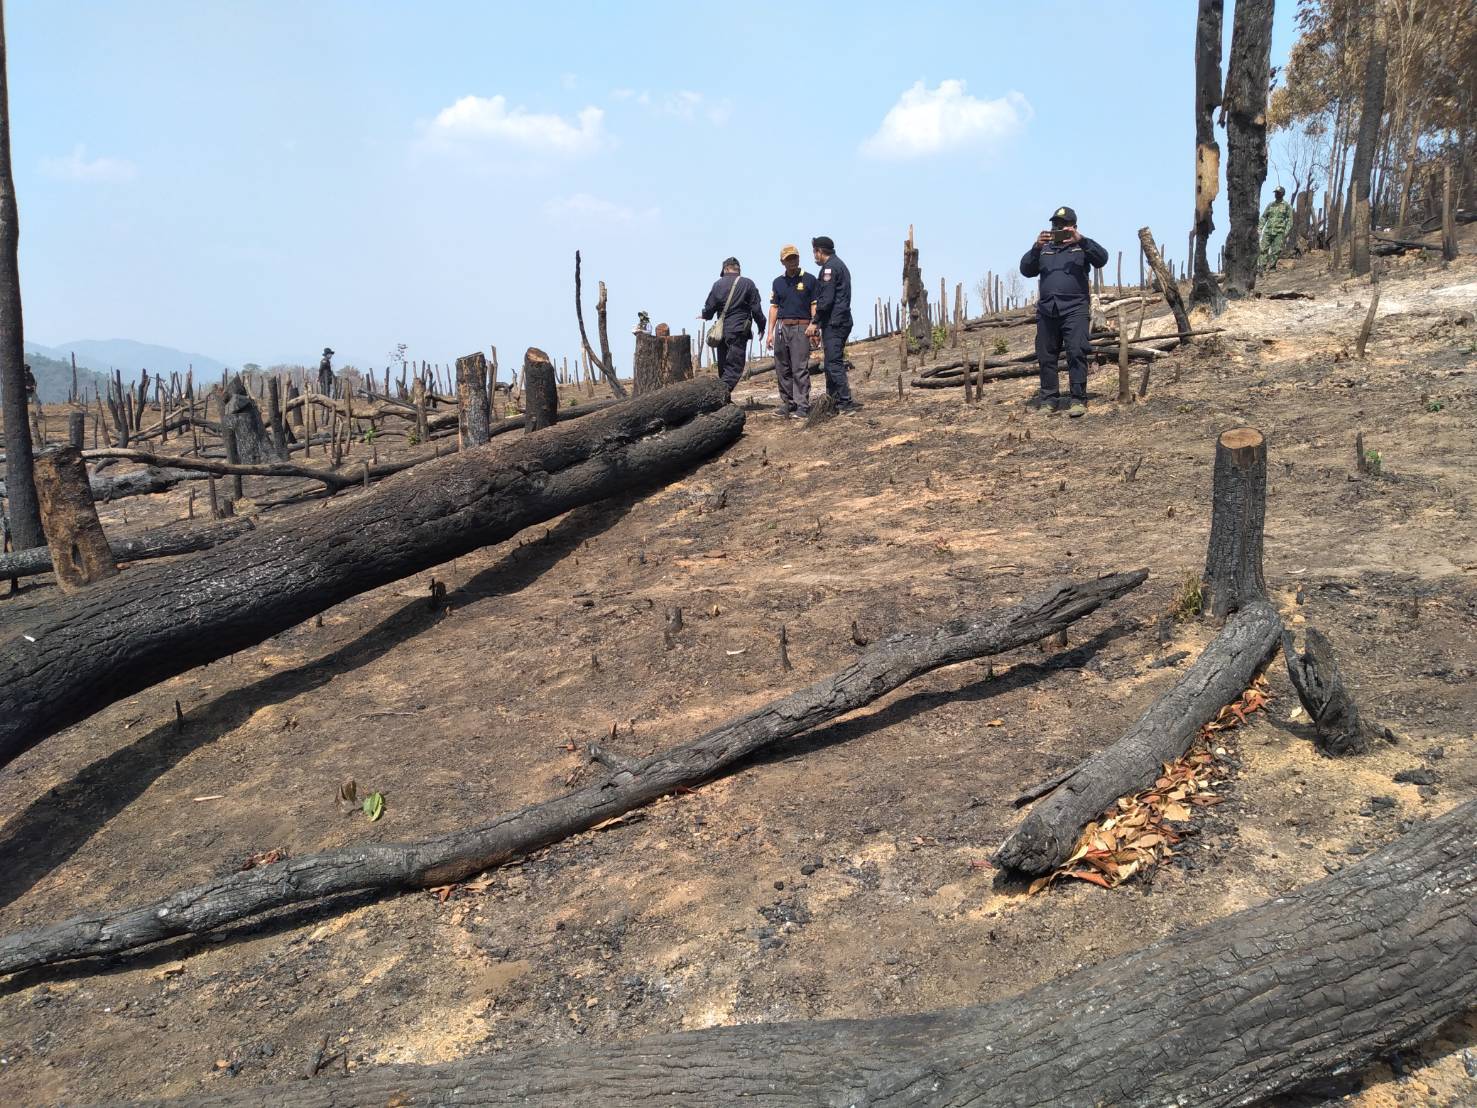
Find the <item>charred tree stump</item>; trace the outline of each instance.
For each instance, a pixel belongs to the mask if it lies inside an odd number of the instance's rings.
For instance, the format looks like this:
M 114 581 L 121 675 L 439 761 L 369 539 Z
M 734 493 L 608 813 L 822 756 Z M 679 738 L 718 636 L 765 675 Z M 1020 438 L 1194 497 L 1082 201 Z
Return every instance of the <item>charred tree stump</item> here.
M 457 390 L 460 416 L 459 429 L 459 441 L 463 448 L 485 444 L 490 438 L 491 418 L 487 385 L 487 359 L 480 351 L 473 354 L 457 358 L 456 366 Z
M 1054 787 L 998 849 L 994 861 L 1003 868 L 1031 875 L 1048 874 L 1069 857 L 1082 828 L 1124 796 L 1151 785 L 1165 763 L 1183 755 L 1203 726 L 1244 692 L 1261 666 L 1278 645 L 1283 625 L 1271 605 L 1259 601 L 1237 613 L 1169 691 L 1156 700 L 1122 737 L 1055 782 Z M 1040 795 L 1044 790 L 1036 789 L 1026 795 Z
M 1357 1071 L 1400 1049 L 1429 1039 L 1444 1023 L 1469 1010 L 1477 984 L 1477 852 L 1462 847 L 1477 838 L 1476 800 L 1425 823 L 1359 864 L 1246 909 L 988 1005 L 872 1019 L 736 1025 L 600 1045 L 581 1043 L 475 1057 L 438 1065 L 360 1068 L 350 1079 L 208 1093 L 185 1102 L 194 1108 L 336 1108 L 392 1104 L 514 1104 L 530 1108 L 561 1108 L 575 1101 L 611 1108 L 639 1108 L 659 1104 L 741 1104 L 759 1108 L 828 1104 L 891 1108 L 1015 1108 L 1022 1105 L 1193 1105 L 1206 1108 L 1263 1103 L 1335 1074 Z
M 1284 631 L 1282 645 L 1289 676 L 1303 706 L 1314 726 L 1316 744 L 1323 753 L 1335 756 L 1366 753 L 1380 732 L 1363 721 L 1356 705 L 1347 690 L 1329 640 L 1310 624 L 1305 630 L 1306 653 L 1298 654 L 1291 631 Z
M 86 415 L 81 411 L 74 411 L 68 414 L 68 445 L 75 450 L 81 451 L 85 445 Z
M 1263 571 L 1263 545 L 1267 465 L 1266 443 L 1260 432 L 1247 426 L 1224 432 L 1217 440 L 1212 493 L 1212 516 L 1205 571 L 1202 580 L 1202 611 L 1219 620 L 1267 595 Z
M 1166 265 L 1155 242 L 1150 228 L 1142 227 L 1138 233 L 1143 253 L 1157 278 L 1166 301 L 1172 312 L 1179 332 L 1192 332 L 1191 325 L 1173 273 Z
M 86 465 L 79 451 L 70 446 L 38 455 L 35 460 L 35 482 L 48 548 L 58 584 L 64 593 L 74 593 L 97 581 L 115 575 L 118 571 L 99 521 L 89 486 Z
M 348 598 L 495 542 L 577 506 L 673 476 L 730 445 L 741 433 L 745 414 L 726 402 L 721 382 L 713 379 L 678 385 L 505 446 L 490 445 L 425 462 L 363 494 L 166 565 L 145 565 L 75 596 L 37 605 L 27 613 L 26 637 L 16 633 L 0 638 L 0 763 L 123 696 L 262 641 Z
M 286 395 L 286 406 L 289 422 L 294 431 L 301 431 L 304 425 L 303 418 L 303 405 L 294 403 L 301 395 L 299 388 L 296 384 L 289 384 Z
M 1053 634 L 1137 587 L 1148 577 L 1143 569 L 1082 582 L 1060 582 L 1013 606 L 954 619 L 929 632 L 889 637 L 831 676 L 725 722 L 696 739 L 630 764 L 579 790 L 493 819 L 483 826 L 422 843 L 370 844 L 303 856 L 229 876 L 136 909 L 92 914 L 0 938 L 0 974 L 82 957 L 133 949 L 174 935 L 198 933 L 281 906 L 363 889 L 399 890 L 454 882 L 527 852 L 561 840 L 681 788 L 693 787 L 761 750 L 870 703 L 913 678 L 950 664 L 1013 650 Z M 607 435 L 620 416 L 635 430 L 651 420 L 650 409 L 640 397 L 598 421 Z M 721 402 L 722 382 L 709 378 L 652 394 L 664 400 L 682 392 Z M 512 474 L 540 447 L 560 440 L 554 433 L 524 439 L 521 457 L 499 456 Z M 723 423 L 735 437 L 743 424 L 742 411 L 729 405 L 700 418 Z M 596 457 L 597 469 L 609 470 L 610 458 Z
M 1220 149 L 1215 135 L 1214 112 L 1221 102 L 1221 57 L 1223 18 L 1223 0 L 1199 0 L 1195 47 L 1195 128 L 1196 134 L 1194 244 L 1191 304 L 1218 307 L 1221 301 L 1221 293 L 1207 257 L 1207 244 L 1214 227 L 1212 207 L 1219 190 L 1220 168 Z
M 1233 11 L 1233 29 L 1222 110 L 1228 137 L 1227 187 L 1229 215 L 1229 228 L 1225 246 L 1225 289 L 1230 296 L 1246 296 L 1256 284 L 1261 190 L 1266 178 L 1268 161 L 1266 112 L 1268 97 L 1273 0 L 1236 0 Z
M 134 562 L 204 550 L 228 541 L 254 529 L 254 525 L 247 518 L 234 518 L 215 526 L 204 527 L 177 525 L 154 529 L 130 539 L 110 540 L 111 560 L 114 564 Z M 0 555 L 0 579 L 37 575 L 53 571 L 52 552 L 47 546 Z
M 524 427 L 526 432 L 532 432 L 551 426 L 558 421 L 558 395 L 555 369 L 547 354 L 538 348 L 530 347 L 525 354 L 523 373 L 524 403 Z
M 289 456 L 286 426 L 283 417 L 281 403 L 279 379 L 274 375 L 267 380 L 268 413 L 267 424 L 271 431 L 272 461 L 287 461 Z
M 904 296 L 908 314 L 907 338 L 918 351 L 927 350 L 931 345 L 932 339 L 927 291 L 922 278 L 919 263 L 919 252 L 914 242 L 910 227 L 910 235 L 904 245 L 903 268 Z
M 691 379 L 693 372 L 691 335 L 680 335 L 660 337 L 644 333 L 637 333 L 633 369 L 633 395 L 642 395 L 676 382 Z

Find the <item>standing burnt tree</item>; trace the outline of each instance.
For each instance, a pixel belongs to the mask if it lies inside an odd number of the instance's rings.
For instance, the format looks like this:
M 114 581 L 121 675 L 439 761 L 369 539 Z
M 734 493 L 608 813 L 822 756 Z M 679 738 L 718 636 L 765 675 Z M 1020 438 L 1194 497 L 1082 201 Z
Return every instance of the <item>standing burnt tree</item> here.
M 8 98 L 8 61 L 4 33 L 4 4 L 0 1 L 0 402 L 3 406 L 5 441 L 5 480 L 11 540 L 16 549 L 27 549 L 45 544 L 33 474 L 33 451 L 25 377 L 22 311 L 18 265 L 18 213 L 11 167 Z
M 911 226 L 909 237 L 904 246 L 903 276 L 905 300 L 909 318 L 908 333 L 910 344 L 919 350 L 925 350 L 931 345 L 932 339 L 927 291 L 922 280 L 918 259 L 919 251 L 915 245 Z
M 1367 19 L 1369 44 L 1357 141 L 1352 172 L 1353 201 L 1350 261 L 1352 272 L 1359 276 L 1370 272 L 1371 190 L 1377 144 L 1381 142 L 1381 125 L 1385 95 L 1387 56 L 1387 42 L 1384 21 L 1376 5 L 1370 5 Z
M 1195 45 L 1195 205 L 1193 277 L 1190 304 L 1215 306 L 1220 299 L 1220 291 L 1207 257 L 1207 242 L 1214 228 L 1212 205 L 1219 191 L 1220 149 L 1215 136 L 1214 112 L 1221 102 L 1221 50 L 1223 19 L 1223 0 L 1200 0 Z
M 581 260 L 580 252 L 576 250 L 575 281 L 575 294 L 576 312 L 583 348 L 592 365 L 601 373 L 616 398 L 625 398 L 627 394 L 616 373 L 609 344 L 607 322 L 608 318 L 606 289 L 603 281 L 599 283 L 599 294 L 597 302 L 597 330 L 602 352 L 597 356 L 588 339 L 583 318 Z
M 1227 180 L 1229 227 L 1225 248 L 1225 277 L 1227 294 L 1237 297 L 1249 293 L 1255 285 L 1258 254 L 1258 230 L 1261 192 L 1267 173 L 1267 107 L 1270 79 L 1270 51 L 1274 0 L 1236 0 L 1222 114 L 1226 124 L 1228 144 Z

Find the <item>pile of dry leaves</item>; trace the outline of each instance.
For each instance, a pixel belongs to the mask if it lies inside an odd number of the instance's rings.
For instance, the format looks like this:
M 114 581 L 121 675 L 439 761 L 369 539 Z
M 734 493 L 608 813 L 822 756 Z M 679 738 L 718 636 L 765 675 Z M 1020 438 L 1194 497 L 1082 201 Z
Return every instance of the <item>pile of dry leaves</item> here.
M 1115 807 L 1085 828 L 1071 856 L 1056 870 L 1032 883 L 1028 892 L 1035 895 L 1061 878 L 1075 878 L 1107 888 L 1114 888 L 1171 856 L 1181 837 L 1169 824 L 1189 822 L 1195 808 L 1218 804 L 1222 799 L 1211 790 L 1217 778 L 1226 776 L 1226 768 L 1216 761 L 1214 735 L 1245 723 L 1249 713 L 1263 709 L 1272 697 L 1264 677 L 1259 676 L 1239 700 L 1222 708 L 1216 719 L 1205 725 L 1187 753 L 1175 761 L 1165 764 L 1162 773 L 1149 789 L 1117 800 Z

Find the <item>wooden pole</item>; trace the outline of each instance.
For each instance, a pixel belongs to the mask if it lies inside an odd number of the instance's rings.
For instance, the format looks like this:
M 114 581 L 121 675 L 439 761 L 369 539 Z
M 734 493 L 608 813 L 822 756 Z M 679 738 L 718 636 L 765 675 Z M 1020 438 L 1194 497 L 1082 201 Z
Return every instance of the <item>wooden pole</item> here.
M 1455 227 L 1455 206 L 1453 194 L 1453 179 L 1451 163 L 1447 162 L 1443 168 L 1442 205 L 1441 211 L 1442 229 L 1441 254 L 1444 261 L 1451 262 L 1458 256 Z
M 1129 348 L 1125 308 L 1121 303 L 1117 308 L 1119 375 L 1119 390 L 1118 399 L 1120 403 L 1127 404 L 1132 402 L 1133 396 L 1131 388 Z

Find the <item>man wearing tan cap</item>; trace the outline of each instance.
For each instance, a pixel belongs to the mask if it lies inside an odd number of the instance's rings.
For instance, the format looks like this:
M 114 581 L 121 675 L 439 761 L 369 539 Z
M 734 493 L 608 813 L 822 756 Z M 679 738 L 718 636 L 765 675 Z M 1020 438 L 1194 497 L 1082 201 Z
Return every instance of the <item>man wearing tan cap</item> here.
M 780 400 L 780 415 L 784 418 L 806 417 L 809 411 L 810 385 L 809 360 L 811 341 L 805 330 L 814 322 L 817 283 L 815 278 L 801 269 L 798 247 L 787 243 L 781 248 L 780 259 L 785 268 L 785 272 L 773 280 L 768 319 L 768 344 L 773 348 Z

